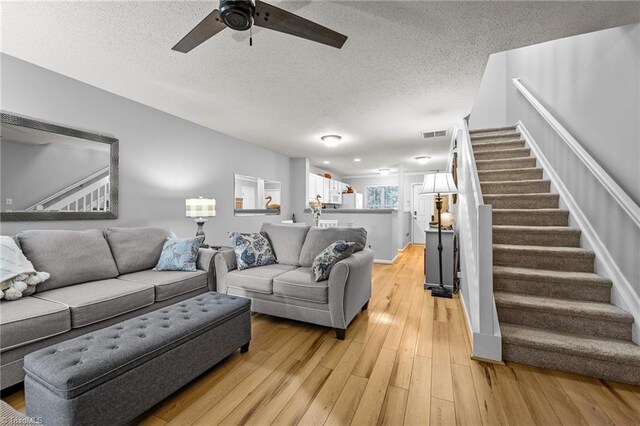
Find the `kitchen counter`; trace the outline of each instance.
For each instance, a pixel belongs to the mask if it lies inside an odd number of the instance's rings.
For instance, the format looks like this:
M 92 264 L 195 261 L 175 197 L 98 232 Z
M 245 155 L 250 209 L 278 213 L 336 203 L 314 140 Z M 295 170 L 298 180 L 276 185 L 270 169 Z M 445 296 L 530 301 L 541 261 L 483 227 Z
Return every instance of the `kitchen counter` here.
M 322 215 L 329 214 L 389 214 L 397 212 L 397 209 L 339 209 L 327 208 L 322 210 Z M 311 209 L 305 209 L 305 213 L 311 213 Z

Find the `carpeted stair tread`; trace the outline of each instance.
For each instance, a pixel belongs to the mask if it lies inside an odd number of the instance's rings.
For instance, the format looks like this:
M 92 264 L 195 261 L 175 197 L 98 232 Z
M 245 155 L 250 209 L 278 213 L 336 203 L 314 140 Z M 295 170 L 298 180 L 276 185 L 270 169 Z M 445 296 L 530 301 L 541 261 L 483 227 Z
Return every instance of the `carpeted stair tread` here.
M 525 144 L 524 140 L 520 139 L 504 139 L 506 140 L 483 142 L 478 142 L 473 145 L 473 152 L 476 153 L 485 151 L 489 151 L 509 149 L 513 149 L 524 148 Z
M 557 247 L 525 245 L 493 244 L 493 255 L 494 265 L 544 269 L 549 270 L 584 272 L 593 272 L 593 265 L 595 256 L 593 252 L 581 248 L 569 247 Z
M 540 179 L 534 179 L 530 180 L 511 180 L 487 182 L 481 182 L 481 188 L 483 194 L 501 195 L 512 194 L 548 193 L 550 190 L 550 180 Z
M 612 281 L 594 273 L 544 270 L 528 268 L 501 266 L 493 266 L 494 290 L 556 298 L 610 303 Z
M 523 194 L 491 194 L 483 195 L 484 203 L 492 205 L 494 209 L 552 209 L 558 207 L 559 199 L 559 194 L 541 193 L 525 193 Z
M 515 131 L 501 131 L 499 132 L 476 133 L 470 135 L 472 143 L 475 142 L 494 140 L 509 139 L 519 138 L 520 136 L 519 132 Z
M 527 157 L 516 158 L 498 159 L 476 160 L 476 166 L 478 171 L 495 170 L 516 169 L 529 168 L 536 167 L 536 157 L 525 156 Z
M 541 168 L 531 167 L 529 168 L 494 170 L 479 170 L 478 173 L 479 181 L 482 183 L 486 182 L 507 181 L 528 180 L 543 179 L 543 171 Z
M 476 152 L 474 150 L 474 156 L 477 161 L 482 160 L 495 160 L 499 159 L 522 158 L 526 158 L 530 156 L 530 148 L 512 148 L 508 149 L 503 149 L 491 150 Z
M 503 225 L 493 225 L 493 240 L 495 244 L 533 245 L 538 246 L 579 247 L 581 231 L 577 229 L 566 226 L 557 226 Z
M 493 207 L 493 225 L 520 225 L 543 226 L 567 226 L 569 213 L 567 210 L 554 208 L 538 209 L 513 209 L 497 208 Z
M 632 324 L 634 320 L 630 314 L 623 310 L 615 306 L 608 303 L 553 298 L 498 291 L 494 291 L 495 302 L 498 310 L 502 308 L 511 308 L 521 310 L 524 316 L 526 311 L 539 311 L 569 316 L 576 318 L 580 317 L 585 318 L 598 319 L 626 324 Z
M 516 126 L 509 126 L 505 127 L 491 128 L 477 129 L 473 129 L 469 130 L 470 135 L 483 134 L 490 133 L 511 132 L 517 131 L 516 130 Z
M 515 345 L 567 354 L 599 359 L 610 362 L 640 365 L 640 347 L 629 341 L 595 337 L 577 336 L 572 334 L 527 327 L 508 323 L 500 325 L 503 342 L 509 345 Z

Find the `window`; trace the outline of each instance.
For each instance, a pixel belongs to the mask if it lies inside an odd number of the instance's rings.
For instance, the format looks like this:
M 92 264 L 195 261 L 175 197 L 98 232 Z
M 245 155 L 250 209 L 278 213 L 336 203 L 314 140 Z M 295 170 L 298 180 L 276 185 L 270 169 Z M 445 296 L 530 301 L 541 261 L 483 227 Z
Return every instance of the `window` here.
M 377 185 L 375 186 L 366 186 L 366 209 L 390 209 L 398 207 L 398 185 Z

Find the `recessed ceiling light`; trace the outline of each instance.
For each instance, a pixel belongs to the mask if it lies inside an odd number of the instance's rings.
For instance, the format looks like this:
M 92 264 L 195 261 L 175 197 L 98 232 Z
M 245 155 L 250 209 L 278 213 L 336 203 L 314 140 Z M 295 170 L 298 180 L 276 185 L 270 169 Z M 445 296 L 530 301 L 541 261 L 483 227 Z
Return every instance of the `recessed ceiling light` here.
M 337 135 L 326 135 L 321 137 L 321 139 L 326 146 L 329 147 L 333 147 L 337 146 L 340 142 L 342 138 L 341 136 Z
M 415 157 L 415 160 L 420 164 L 427 164 L 431 157 L 423 155 L 424 156 L 419 156 Z
M 323 161 L 323 164 L 327 165 L 330 164 L 330 161 Z
M 380 174 L 383 175 L 387 175 L 390 171 L 390 169 L 388 168 L 380 168 L 379 171 Z
M 359 158 L 354 158 L 353 162 L 354 161 L 355 162 L 359 162 L 363 161 Z

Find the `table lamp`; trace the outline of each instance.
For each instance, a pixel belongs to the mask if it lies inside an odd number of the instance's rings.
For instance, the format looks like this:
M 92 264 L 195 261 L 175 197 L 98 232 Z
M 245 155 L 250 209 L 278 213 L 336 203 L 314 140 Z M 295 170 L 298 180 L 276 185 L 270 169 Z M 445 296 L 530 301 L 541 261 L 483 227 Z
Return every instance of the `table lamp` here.
M 197 198 L 189 198 L 185 200 L 186 210 L 186 217 L 193 218 L 198 226 L 196 236 L 202 236 L 204 243 L 205 234 L 203 230 L 203 226 L 207 221 L 205 218 L 216 216 L 216 201 L 212 198 L 205 198 L 200 196 Z
M 436 202 L 438 225 L 438 241 L 439 263 L 439 287 L 432 289 L 432 296 L 437 297 L 452 298 L 452 291 L 444 287 L 443 281 L 442 260 L 442 250 L 443 250 L 441 234 L 442 222 L 441 223 L 442 194 L 453 194 L 457 193 L 457 189 L 453 177 L 452 173 L 438 171 L 425 174 L 422 188 L 420 194 L 430 194 L 436 196 L 435 200 Z

